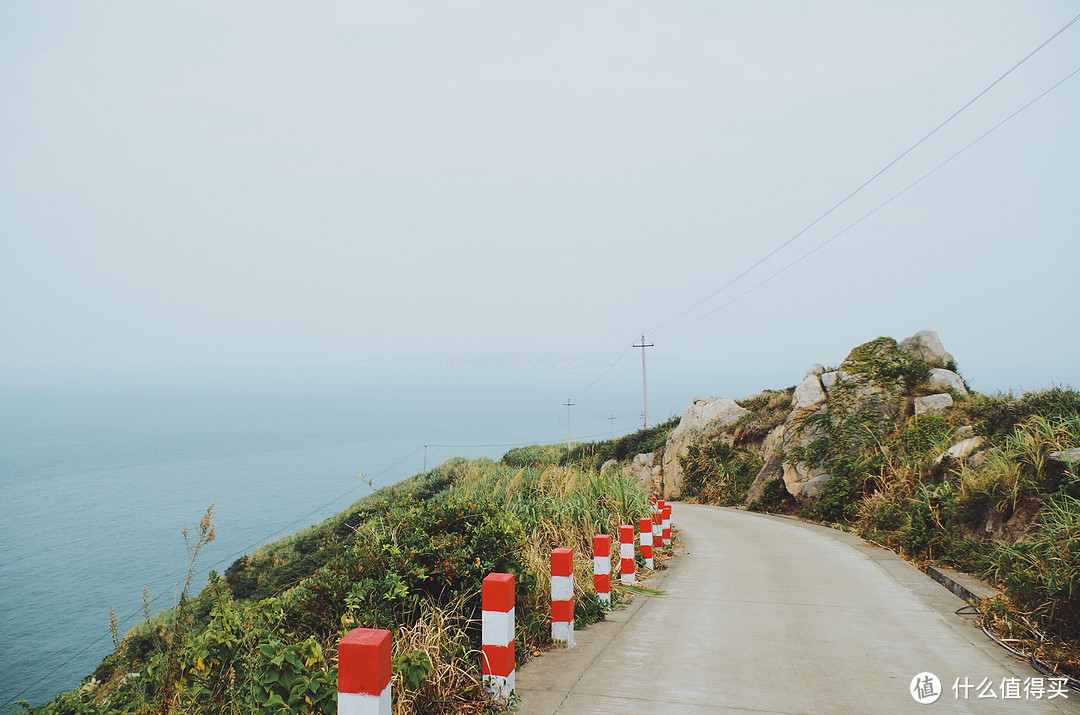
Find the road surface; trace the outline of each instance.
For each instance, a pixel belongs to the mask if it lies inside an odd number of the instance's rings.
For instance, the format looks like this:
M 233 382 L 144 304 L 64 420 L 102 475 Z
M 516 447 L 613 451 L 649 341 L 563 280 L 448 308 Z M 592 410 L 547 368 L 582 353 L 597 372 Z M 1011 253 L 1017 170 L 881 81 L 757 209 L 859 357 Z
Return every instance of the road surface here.
M 954 615 L 964 602 L 889 551 L 874 547 L 849 534 L 789 519 L 715 507 L 675 504 L 672 519 L 682 534 L 683 552 L 660 577 L 644 584 L 664 589 L 664 597 L 639 597 L 627 608 L 610 614 L 608 620 L 578 632 L 576 647 L 550 652 L 522 666 L 517 675 L 518 713 L 525 715 L 560 713 L 908 713 L 957 712 L 990 713 L 1080 713 L 1080 692 L 1054 696 L 1048 680 L 1039 699 L 1040 674 L 1025 663 L 1017 662 L 973 625 L 973 619 Z M 928 695 L 925 676 L 913 693 L 912 680 L 923 672 L 938 677 L 937 701 L 922 705 L 913 695 Z

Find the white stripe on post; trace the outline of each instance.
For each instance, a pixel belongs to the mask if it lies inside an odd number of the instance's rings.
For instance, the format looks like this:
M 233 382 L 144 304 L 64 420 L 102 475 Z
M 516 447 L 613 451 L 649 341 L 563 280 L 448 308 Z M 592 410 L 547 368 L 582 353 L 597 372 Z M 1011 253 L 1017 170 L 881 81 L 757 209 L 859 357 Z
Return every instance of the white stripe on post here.
M 669 546 L 671 543 L 671 506 L 667 504 L 664 504 L 663 511 L 662 528 L 663 542 L 664 546 Z
M 352 630 L 339 642 L 338 655 L 338 715 L 391 715 L 392 696 L 391 691 L 391 632 L 387 630 L 357 628 Z
M 639 519 L 640 550 L 645 562 L 645 568 L 652 570 L 654 567 L 652 533 L 652 519 L 647 517 Z
M 596 534 L 593 541 L 594 549 L 594 588 L 599 600 L 608 607 L 611 603 L 611 590 L 610 583 L 611 563 L 610 559 L 611 537 L 606 534 Z
M 552 639 L 557 642 L 562 642 L 568 647 L 574 647 L 573 552 L 568 548 L 557 548 L 551 552 L 551 599 Z
M 513 574 L 491 573 L 482 581 L 482 651 L 483 655 L 482 670 L 483 686 L 490 696 L 505 703 L 509 700 L 516 685 L 515 632 L 515 582 Z
M 620 581 L 624 584 L 633 584 L 635 580 L 636 568 L 635 564 L 634 543 L 634 527 L 631 525 L 620 525 L 619 529 L 620 537 Z

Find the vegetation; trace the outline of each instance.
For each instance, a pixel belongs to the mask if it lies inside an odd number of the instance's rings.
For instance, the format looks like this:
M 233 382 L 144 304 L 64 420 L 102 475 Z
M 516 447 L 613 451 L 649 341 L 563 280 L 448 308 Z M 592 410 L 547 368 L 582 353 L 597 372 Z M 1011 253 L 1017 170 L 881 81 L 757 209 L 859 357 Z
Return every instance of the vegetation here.
M 185 588 L 177 609 L 151 616 L 124 636 L 114 633 L 116 649 L 80 688 L 36 709 L 22 703 L 24 711 L 52 715 L 83 713 L 335 713 L 337 642 L 353 627 L 387 628 L 393 632 L 393 689 L 396 713 L 493 712 L 500 708 L 484 694 L 480 682 L 480 585 L 490 571 L 516 575 L 517 662 L 550 645 L 549 557 L 553 546 L 575 549 L 575 622 L 581 627 L 605 616 L 592 588 L 592 537 L 596 532 L 617 535 L 617 526 L 650 514 L 648 496 L 638 482 L 620 469 L 599 472 L 574 465 L 563 451 L 537 447 L 511 452 L 501 462 L 453 460 L 436 469 L 377 492 L 321 524 L 271 544 L 229 566 L 223 578 L 212 572 L 207 587 L 194 599 Z M 189 542 L 192 574 L 199 550 L 215 536 L 209 510 Z M 612 443 L 611 450 L 656 439 L 652 431 Z
M 599 470 L 606 461 L 613 460 L 623 462 L 633 458 L 637 454 L 654 452 L 662 447 L 671 431 L 677 426 L 680 418 L 675 415 L 662 423 L 613 440 L 573 444 L 569 450 L 563 445 L 530 446 L 512 450 L 504 456 L 503 461 L 513 466 L 526 467 L 537 467 L 547 465 L 574 465 L 583 470 Z

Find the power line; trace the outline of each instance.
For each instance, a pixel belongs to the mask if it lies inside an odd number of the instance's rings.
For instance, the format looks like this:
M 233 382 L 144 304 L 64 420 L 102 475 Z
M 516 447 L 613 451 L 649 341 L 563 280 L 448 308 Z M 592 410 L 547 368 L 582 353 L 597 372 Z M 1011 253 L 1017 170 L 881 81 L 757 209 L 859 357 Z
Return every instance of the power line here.
M 688 307 L 649 329 L 646 333 L 651 334 L 675 322 L 709 301 L 789 245 L 860 192 L 871 183 L 944 127 L 1047 45 L 1080 19 L 1078 14 L 1014 65 L 933 129 L 842 199 L 803 228 L 743 271 Z
M 618 362 L 631 350 L 632 346 L 627 346 L 621 354 L 596 378 L 583 389 L 576 393 L 575 394 L 579 396 L 585 393 L 604 377 L 607 373 L 611 371 Z
M 900 191 L 823 242 L 758 283 L 724 303 L 684 325 L 660 336 L 661 340 L 676 334 L 713 315 L 779 276 L 877 212 L 935 173 L 963 153 L 1044 97 L 1065 82 L 1080 72 L 1078 68 L 1031 100 L 936 166 Z

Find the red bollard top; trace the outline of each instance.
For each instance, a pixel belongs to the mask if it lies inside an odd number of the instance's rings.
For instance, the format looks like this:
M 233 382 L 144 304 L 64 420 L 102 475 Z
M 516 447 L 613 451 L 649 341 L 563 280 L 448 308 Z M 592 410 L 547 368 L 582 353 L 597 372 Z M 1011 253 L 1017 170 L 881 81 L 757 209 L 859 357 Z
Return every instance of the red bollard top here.
M 620 537 L 620 543 L 633 543 L 634 539 L 634 527 L 631 525 L 619 525 Z
M 339 642 L 338 653 L 339 664 L 338 677 L 338 693 L 365 694 L 379 696 L 391 681 L 391 632 L 387 630 L 358 628 L 352 630 Z
M 653 523 L 651 518 L 647 517 L 640 519 L 639 525 L 639 529 L 640 533 L 652 533 L 652 525 Z
M 552 551 L 551 558 L 551 576 L 569 576 L 573 575 L 573 559 L 572 550 L 568 548 L 557 548 Z
M 593 543 L 594 547 L 594 556 L 610 556 L 610 551 L 611 539 L 609 535 L 605 534 L 594 535 Z
M 482 580 L 482 610 L 507 613 L 515 607 L 515 580 L 513 574 L 499 573 L 491 573 Z

